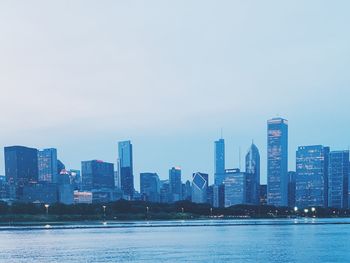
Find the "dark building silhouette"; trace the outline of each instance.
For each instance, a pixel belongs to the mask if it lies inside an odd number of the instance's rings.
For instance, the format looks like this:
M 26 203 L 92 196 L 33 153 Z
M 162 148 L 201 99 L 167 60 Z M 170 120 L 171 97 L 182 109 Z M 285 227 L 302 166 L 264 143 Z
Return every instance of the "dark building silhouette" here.
M 160 183 L 159 176 L 155 173 L 140 173 L 140 193 L 144 201 L 156 202 L 160 202 Z
M 133 152 L 132 145 L 130 141 L 123 141 L 118 143 L 119 165 L 120 186 L 124 194 L 126 199 L 132 199 L 134 194 L 134 185 L 133 164 Z
M 114 189 L 115 184 L 114 177 L 114 164 L 105 162 L 98 160 L 94 160 L 90 161 L 82 161 L 82 179 L 83 189 L 89 191 L 93 189 L 98 189 L 105 188 Z
M 12 146 L 4 148 L 5 158 L 5 169 L 6 179 L 8 183 L 16 188 L 16 198 L 20 198 L 23 194 L 23 187 L 31 183 L 36 183 L 38 180 L 38 149 L 30 148 L 22 146 Z

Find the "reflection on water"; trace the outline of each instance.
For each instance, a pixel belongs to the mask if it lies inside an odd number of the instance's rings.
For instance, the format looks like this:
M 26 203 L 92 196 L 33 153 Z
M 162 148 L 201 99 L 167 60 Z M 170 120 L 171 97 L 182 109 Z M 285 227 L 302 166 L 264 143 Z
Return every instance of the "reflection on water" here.
M 119 222 L 102 222 L 86 224 L 79 223 L 64 225 L 18 226 L 14 227 L 4 226 L 0 227 L 0 262 L 309 262 L 348 262 L 350 258 L 350 219 L 290 219 L 288 220 L 207 220 L 199 221 Z

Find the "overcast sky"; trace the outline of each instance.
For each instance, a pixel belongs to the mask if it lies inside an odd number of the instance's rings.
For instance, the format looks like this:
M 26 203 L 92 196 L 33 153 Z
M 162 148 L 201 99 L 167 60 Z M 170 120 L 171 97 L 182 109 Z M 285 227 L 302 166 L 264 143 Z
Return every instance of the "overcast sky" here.
M 227 168 L 239 167 L 239 147 L 243 158 L 253 138 L 260 150 L 262 159 L 262 182 L 266 182 L 266 120 L 277 115 L 289 119 L 289 170 L 295 170 L 295 150 L 298 145 L 319 144 L 329 145 L 333 149 L 347 149 L 349 145 L 350 123 L 349 111 L 350 89 L 350 1 L 207 1 L 201 0 L 151 1 L 11 1 L 0 2 L 0 146 L 22 145 L 40 148 L 57 147 L 60 158 L 68 168 L 80 168 L 81 160 L 98 159 L 113 162 L 117 159 L 117 141 L 131 139 L 134 147 L 135 182 L 138 187 L 139 172 L 154 171 L 165 179 L 171 166 L 182 166 L 184 179 L 189 179 L 193 171 L 206 172 L 213 176 L 213 141 L 219 138 L 222 127 L 226 143 Z M 1 151 L 0 173 L 4 173 L 3 151 Z

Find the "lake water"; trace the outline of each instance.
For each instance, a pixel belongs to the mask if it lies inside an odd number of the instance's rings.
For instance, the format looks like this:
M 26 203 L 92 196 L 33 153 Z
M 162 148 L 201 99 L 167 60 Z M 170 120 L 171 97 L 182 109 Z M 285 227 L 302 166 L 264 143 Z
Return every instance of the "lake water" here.
M 136 222 L 118 223 L 114 222 L 87 224 L 77 223 L 73 224 L 45 226 L 18 226 L 14 227 L 4 226 L 0 227 L 0 262 L 146 262 L 309 262 L 350 262 L 350 219 L 286 219 L 284 220 L 214 220 L 190 221 Z

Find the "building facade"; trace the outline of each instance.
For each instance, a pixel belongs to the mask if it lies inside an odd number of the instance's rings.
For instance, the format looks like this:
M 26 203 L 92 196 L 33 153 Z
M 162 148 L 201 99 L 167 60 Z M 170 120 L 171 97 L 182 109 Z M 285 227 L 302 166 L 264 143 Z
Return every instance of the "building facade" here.
M 174 167 L 169 170 L 169 188 L 170 198 L 170 202 L 176 202 L 182 200 L 182 187 L 181 172 L 181 168 L 177 167 Z
M 143 200 L 145 201 L 156 202 L 160 202 L 160 183 L 159 176 L 155 173 L 140 173 L 140 192 L 141 196 L 144 196 Z
M 48 148 L 50 149 L 46 149 L 39 151 L 38 152 L 38 179 L 40 182 L 57 183 L 58 170 L 57 151 L 57 150 L 53 148 Z
M 82 180 L 83 190 L 87 191 L 91 191 L 93 189 L 98 189 L 105 188 L 114 189 L 115 185 L 114 176 L 114 164 L 105 162 L 98 160 L 94 160 L 90 161 L 82 161 Z
M 122 190 L 126 198 L 131 199 L 133 198 L 134 192 L 134 185 L 133 164 L 133 148 L 131 142 L 132 141 L 122 141 L 118 143 L 118 147 L 119 161 L 118 159 L 119 167 L 119 172 L 118 176 L 119 176 L 121 190 Z
M 288 137 L 288 121 L 284 119 L 280 118 L 274 118 L 267 121 L 268 126 L 267 131 L 268 131 L 267 138 L 267 183 L 267 197 L 269 205 L 282 206 L 288 206 Z
M 328 188 L 328 206 L 333 208 L 348 209 L 349 176 L 349 151 L 333 151 L 329 153 L 329 157 Z
M 247 195 L 246 190 L 247 174 L 243 172 L 236 172 L 232 173 L 227 173 L 226 177 L 223 184 L 224 184 L 225 207 L 229 207 L 235 205 L 242 204 L 246 204 L 247 200 L 246 195 Z
M 225 144 L 224 139 L 220 139 L 217 141 L 215 141 L 214 146 L 214 179 L 215 185 L 219 185 L 223 183 L 225 174 Z
M 260 156 L 259 151 L 255 144 L 253 142 L 246 156 L 245 161 L 245 167 L 247 175 L 247 200 L 246 200 L 248 204 L 253 204 L 258 205 L 260 200 L 259 201 L 260 181 Z
M 314 206 L 321 207 L 327 207 L 328 190 L 328 165 L 329 147 L 325 147 L 321 145 L 315 145 L 313 146 L 299 146 L 296 155 L 296 176 L 295 181 L 296 185 L 295 192 L 296 206 L 301 208 Z
M 192 175 L 192 202 L 197 203 L 207 203 L 208 201 L 208 174 L 197 172 Z

